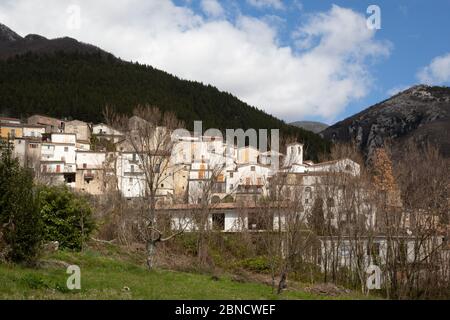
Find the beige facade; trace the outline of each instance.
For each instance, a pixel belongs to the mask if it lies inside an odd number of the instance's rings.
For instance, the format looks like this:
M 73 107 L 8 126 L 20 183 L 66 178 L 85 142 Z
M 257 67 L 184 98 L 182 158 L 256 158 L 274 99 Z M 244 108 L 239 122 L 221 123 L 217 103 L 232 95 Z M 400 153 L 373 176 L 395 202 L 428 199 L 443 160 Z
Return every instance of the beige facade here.
M 91 134 L 91 130 L 88 124 L 85 122 L 77 120 L 73 120 L 75 121 L 70 121 L 65 123 L 65 128 L 64 133 L 69 133 L 76 134 L 76 140 L 79 141 L 84 141 L 88 142 L 90 140 Z
M 105 188 L 104 169 L 77 169 L 76 178 L 75 189 L 93 195 L 103 195 Z

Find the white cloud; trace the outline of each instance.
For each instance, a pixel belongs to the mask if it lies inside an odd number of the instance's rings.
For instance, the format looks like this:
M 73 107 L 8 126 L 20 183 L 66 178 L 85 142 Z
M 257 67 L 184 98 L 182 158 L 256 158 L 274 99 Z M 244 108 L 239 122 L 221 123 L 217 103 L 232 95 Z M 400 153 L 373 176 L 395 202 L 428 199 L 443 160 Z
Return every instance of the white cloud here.
M 208 15 L 212 17 L 219 17 L 224 15 L 224 10 L 223 8 L 217 0 L 202 0 L 201 3 L 202 10 Z
M 423 68 L 418 72 L 417 77 L 422 83 L 432 85 L 442 85 L 450 82 L 450 52 L 448 54 L 434 58 L 431 63 L 427 66 Z
M 171 1 L 149 0 L 98 1 L 78 0 L 81 10 L 82 26 L 81 30 L 67 30 L 66 25 L 66 7 L 73 2 L 57 0 L 18 0 L 13 2 L 0 3 L 0 20 L 21 34 L 36 33 L 49 37 L 72 36 L 82 41 L 94 44 L 122 58 L 149 64 L 189 80 L 195 80 L 214 85 L 237 96 L 241 99 L 270 113 L 289 121 L 313 117 L 321 117 L 327 121 L 332 121 L 343 111 L 348 104 L 368 94 L 372 81 L 368 67 L 368 59 L 384 56 L 389 53 L 389 46 L 374 39 L 374 31 L 367 29 L 364 15 L 334 5 L 328 12 L 312 15 L 309 21 L 297 30 L 298 41 L 308 43 L 307 50 L 300 51 L 293 47 L 279 45 L 276 27 L 260 19 L 242 15 L 235 16 L 232 22 L 223 17 L 205 18 L 188 8 L 176 6 Z
M 253 6 L 261 9 L 262 8 L 271 8 L 278 9 L 280 10 L 285 8 L 283 3 L 282 0 L 247 0 L 248 3 Z

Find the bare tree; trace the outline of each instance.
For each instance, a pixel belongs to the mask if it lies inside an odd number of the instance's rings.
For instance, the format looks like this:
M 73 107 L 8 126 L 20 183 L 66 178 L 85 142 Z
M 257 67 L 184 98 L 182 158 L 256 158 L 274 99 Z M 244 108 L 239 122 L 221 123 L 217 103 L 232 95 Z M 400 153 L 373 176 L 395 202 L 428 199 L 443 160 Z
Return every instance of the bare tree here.
M 149 106 L 139 106 L 134 110 L 132 118 L 114 113 L 110 109 L 105 112 L 108 124 L 123 133 L 125 137 L 125 146 L 136 155 L 136 159 L 142 177 L 141 182 L 142 192 L 141 196 L 142 202 L 142 218 L 139 225 L 142 237 L 146 244 L 147 256 L 147 265 L 150 270 L 154 267 L 156 251 L 158 244 L 169 240 L 182 233 L 185 230 L 178 230 L 174 232 L 165 233 L 157 228 L 157 200 L 161 196 L 164 183 L 173 175 L 170 158 L 173 148 L 174 142 L 171 135 L 173 130 L 182 128 L 182 124 L 173 113 L 162 113 L 158 108 Z

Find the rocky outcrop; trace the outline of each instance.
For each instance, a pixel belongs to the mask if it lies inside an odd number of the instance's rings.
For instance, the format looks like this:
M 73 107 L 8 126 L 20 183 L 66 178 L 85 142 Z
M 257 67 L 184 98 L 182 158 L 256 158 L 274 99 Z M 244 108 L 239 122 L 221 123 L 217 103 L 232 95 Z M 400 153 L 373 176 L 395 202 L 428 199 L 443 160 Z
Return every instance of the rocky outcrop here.
M 429 143 L 437 145 L 446 157 L 450 157 L 450 87 L 433 87 L 420 85 L 411 88 L 392 97 L 328 128 L 322 132 L 322 136 L 335 142 L 355 142 L 367 157 L 371 158 L 374 150 L 388 142 L 391 146 L 394 155 L 400 155 L 405 142 L 411 139 L 420 144 Z

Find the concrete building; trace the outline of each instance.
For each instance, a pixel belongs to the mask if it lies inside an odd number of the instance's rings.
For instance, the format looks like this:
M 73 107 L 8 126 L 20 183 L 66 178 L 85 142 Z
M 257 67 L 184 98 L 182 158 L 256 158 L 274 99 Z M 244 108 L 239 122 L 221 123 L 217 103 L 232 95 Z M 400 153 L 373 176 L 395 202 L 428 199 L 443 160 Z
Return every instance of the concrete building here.
M 0 117 L 0 124 L 4 123 L 5 124 L 21 124 L 21 120 L 16 118 L 2 117 Z
M 64 132 L 65 122 L 62 120 L 55 118 L 45 116 L 41 115 L 33 115 L 27 119 L 27 123 L 33 125 L 38 125 L 45 126 L 46 128 L 46 133 L 60 133 Z
M 65 122 L 65 126 L 64 131 L 65 133 L 74 134 L 76 135 L 76 140 L 79 141 L 89 142 L 91 137 L 91 130 L 88 124 L 88 123 L 82 121 L 76 120 L 71 121 Z
M 22 138 L 23 136 L 23 126 L 22 124 L 10 123 L 0 123 L 0 138 L 5 139 L 9 139 Z
M 106 187 L 105 182 L 106 166 L 106 153 L 102 152 L 85 151 L 77 150 L 76 153 L 76 179 L 75 188 L 92 195 L 102 195 L 105 191 Z

